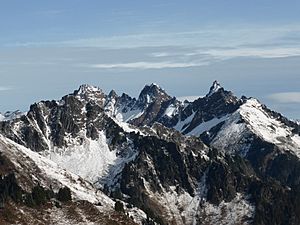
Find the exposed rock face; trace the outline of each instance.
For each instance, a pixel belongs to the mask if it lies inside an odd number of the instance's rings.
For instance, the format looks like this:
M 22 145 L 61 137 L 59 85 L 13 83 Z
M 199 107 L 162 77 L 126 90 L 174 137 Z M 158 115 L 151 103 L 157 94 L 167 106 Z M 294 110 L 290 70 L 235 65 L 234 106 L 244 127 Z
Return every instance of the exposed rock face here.
M 66 224 L 94 223 L 99 224 L 136 224 L 133 220 L 129 218 L 124 214 L 116 212 L 113 208 L 114 203 L 110 198 L 100 191 L 95 189 L 91 184 L 74 174 L 70 173 L 63 169 L 53 162 L 34 152 L 7 139 L 0 135 L 0 171 L 1 175 L 0 180 L 0 224 L 58 224 L 63 221 Z
M 120 96 L 113 90 L 107 95 L 98 88 L 83 84 L 79 89 L 57 101 L 44 101 L 33 104 L 27 114 L 22 116 L 0 122 L 0 132 L 5 138 L 28 148 L 45 159 L 54 161 L 67 170 L 79 175 L 113 198 L 123 201 L 127 211 L 131 207 L 142 210 L 147 214 L 148 218 L 141 212 L 142 218 L 136 222 L 153 225 L 153 221 L 164 224 L 300 224 L 299 202 L 300 194 L 300 149 L 299 124 L 289 120 L 278 113 L 272 111 L 255 99 L 243 97 L 239 99 L 215 81 L 207 95 L 192 102 L 181 102 L 170 96 L 156 84 L 146 85 L 137 99 L 124 94 Z M 7 150 L 7 158 L 12 157 Z M 39 158 L 33 157 L 33 162 Z

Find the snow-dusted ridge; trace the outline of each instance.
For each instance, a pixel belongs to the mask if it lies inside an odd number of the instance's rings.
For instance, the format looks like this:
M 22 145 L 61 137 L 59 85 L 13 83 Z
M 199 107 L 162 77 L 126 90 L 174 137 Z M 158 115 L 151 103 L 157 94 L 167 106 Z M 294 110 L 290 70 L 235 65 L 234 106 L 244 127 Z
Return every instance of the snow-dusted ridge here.
M 149 207 L 159 207 L 152 212 L 162 212 L 161 216 L 169 222 L 175 221 L 179 224 L 197 224 L 198 220 L 210 224 L 243 224 L 243 217 L 248 222 L 252 220 L 257 209 L 251 202 L 256 201 L 247 197 L 254 193 L 247 190 L 249 182 L 255 185 L 260 181 L 259 175 L 251 171 L 253 165 L 239 164 L 235 157 L 244 162 L 243 156 L 251 163 L 249 155 L 256 157 L 255 152 L 264 151 L 264 146 L 270 146 L 268 160 L 273 160 L 276 155 L 289 152 L 294 153 L 284 155 L 296 161 L 300 156 L 300 139 L 296 124 L 269 110 L 254 98 L 236 98 L 231 92 L 224 90 L 216 80 L 207 95 L 192 102 L 181 102 L 165 93 L 157 84 L 147 85 L 137 100 L 126 95 L 118 96 L 113 90 L 108 96 L 99 88 L 84 84 L 72 94 L 65 96 L 59 101 L 43 101 L 33 105 L 28 113 L 21 118 L 1 122 L 2 129 L 7 132 L 8 137 L 0 136 L 0 147 L 17 168 L 27 174 L 32 174 L 34 181 L 46 186 L 53 183 L 56 189 L 62 186 L 69 186 L 76 200 L 84 200 L 94 203 L 100 202 L 111 211 L 115 202 L 97 188 L 128 203 L 135 202 L 139 205 L 147 204 L 148 198 L 150 202 Z M 135 208 L 129 215 L 138 215 L 142 220 L 146 214 Z M 241 187 L 234 183 L 238 179 L 243 180 Z M 221 173 L 228 180 L 234 182 L 224 183 Z M 17 142 L 33 149 L 23 147 L 15 142 Z M 214 200 L 208 193 L 217 196 Z M 207 174 L 216 179 L 209 180 Z M 228 190 L 230 197 L 225 196 Z M 242 175 L 237 177 L 235 173 Z
M 71 191 L 73 200 L 84 200 L 97 205 L 97 209 L 100 211 L 109 213 L 114 211 L 115 201 L 106 195 L 92 184 L 76 174 L 69 171 L 59 165 L 51 160 L 35 152 L 4 137 L 0 133 L 0 145 L 1 153 L 8 157 L 18 170 L 23 173 L 16 176 L 30 176 L 29 179 L 34 181 L 36 186 L 38 184 L 48 188 L 50 187 L 57 192 L 59 188 L 67 186 Z M 141 224 L 146 217 L 146 214 L 141 210 L 135 207 L 129 208 L 125 207 L 126 211 L 136 222 Z M 30 192 L 32 187 L 27 187 L 28 184 L 22 183 L 22 179 L 20 179 L 20 183 L 24 189 Z M 81 224 L 87 224 L 86 222 Z
M 0 121 L 7 121 L 19 118 L 24 115 L 26 114 L 26 112 L 22 112 L 18 110 L 16 111 L 11 112 L 9 111 L 5 113 L 4 114 L 0 113 Z
M 34 163 L 39 168 L 40 172 L 31 175 L 35 177 L 37 182 L 44 186 L 49 187 L 51 183 L 53 188 L 57 188 L 65 186 L 69 187 L 72 192 L 75 199 L 82 200 L 86 200 L 93 203 L 103 202 L 108 209 L 112 209 L 114 202 L 108 197 L 100 191 L 96 191 L 95 187 L 90 183 L 86 181 L 79 176 L 64 169 L 54 162 L 33 151 L 6 138 L 0 135 L 0 143 L 2 152 L 14 163 L 16 167 L 23 171 L 30 170 Z
M 222 87 L 218 81 L 216 79 L 213 83 L 212 87 L 210 88 L 209 93 L 205 96 L 209 97 L 213 95 L 215 93 L 219 91 Z
M 281 148 L 285 150 L 290 151 L 297 155 L 300 159 L 300 136 L 293 133 L 291 128 L 274 118 L 270 117 L 264 110 L 261 104 L 257 99 L 252 98 L 248 100 L 243 104 L 239 110 L 242 117 L 247 122 L 247 126 L 257 135 L 267 142 L 275 144 Z
M 210 121 L 204 122 L 187 135 L 199 135 L 207 131 L 209 136 L 210 129 L 222 123 L 224 123 L 221 128 L 211 142 L 212 146 L 218 149 L 233 153 L 239 152 L 241 155 L 245 156 L 250 146 L 249 138 L 254 134 L 263 140 L 270 143 L 274 144 L 283 150 L 291 152 L 300 158 L 300 136 L 297 134 L 292 132 L 292 128 L 275 118 L 272 118 L 257 99 L 253 98 L 248 98 L 239 108 L 239 109 L 230 115 L 227 115 L 221 118 L 215 118 Z M 196 131 L 200 131 L 197 134 Z
M 219 205 L 215 205 L 208 202 L 206 199 L 207 188 L 205 182 L 205 175 L 199 184 L 196 195 L 192 196 L 188 193 L 184 191 L 179 194 L 176 191 L 176 187 L 171 186 L 169 191 L 165 191 L 161 193 L 154 193 L 151 191 L 150 184 L 145 181 L 147 191 L 153 200 L 160 202 L 164 207 L 163 212 L 179 224 L 190 224 L 197 225 L 200 221 L 209 224 L 227 225 L 246 224 L 253 220 L 255 212 L 255 206 L 249 201 L 248 197 L 240 193 L 237 193 L 235 198 L 229 202 L 222 201 Z M 247 223 L 243 222 L 247 220 Z

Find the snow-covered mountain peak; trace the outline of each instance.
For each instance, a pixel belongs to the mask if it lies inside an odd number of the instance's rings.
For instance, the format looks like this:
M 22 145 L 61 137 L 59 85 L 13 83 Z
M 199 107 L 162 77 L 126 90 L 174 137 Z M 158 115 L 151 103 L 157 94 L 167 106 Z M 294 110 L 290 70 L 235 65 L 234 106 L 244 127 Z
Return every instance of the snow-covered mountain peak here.
M 142 90 L 139 96 L 138 101 L 141 104 L 145 104 L 147 105 L 156 100 L 158 100 L 162 102 L 168 100 L 172 98 L 165 92 L 165 91 L 156 84 L 154 83 L 145 86 Z
M 274 118 L 270 112 L 266 110 L 264 106 L 255 98 L 250 98 L 240 107 L 239 112 L 241 116 L 248 126 L 254 133 L 267 142 L 275 144 L 279 147 L 286 150 L 290 150 L 294 152 L 300 158 L 300 137 L 298 134 L 294 133 L 292 128 L 288 126 L 282 121 L 277 118 Z
M 80 86 L 78 90 L 74 91 L 74 96 L 80 100 L 91 101 L 98 103 L 99 105 L 103 105 L 105 101 L 105 93 L 98 87 L 86 84 L 84 84 Z
M 33 104 L 27 114 L 18 119 L 0 122 L 0 161 L 2 152 L 14 163 L 20 174 L 25 173 L 27 180 L 39 181 L 41 185 L 50 188 L 50 185 L 57 189 L 63 186 L 68 186 L 76 200 L 84 200 L 112 209 L 114 202 L 103 193 L 95 189 L 91 182 L 111 197 L 124 203 L 126 215 L 132 216 L 132 207 L 138 207 L 148 213 L 147 217 L 157 216 L 157 223 L 187 225 L 203 223 L 212 224 L 251 224 L 253 220 L 261 224 L 274 224 L 274 221 L 264 223 L 259 220 L 261 216 L 271 212 L 271 220 L 282 208 L 291 207 L 291 218 L 296 218 L 298 202 L 294 195 L 298 189 L 300 182 L 300 125 L 269 109 L 254 98 L 238 98 L 231 92 L 223 89 L 217 80 L 210 89 L 209 94 L 194 101 L 181 102 L 171 97 L 156 84 L 146 85 L 142 91 L 138 100 L 126 94 L 118 96 L 115 90 L 106 95 L 101 89 L 88 85 L 82 85 L 74 93 L 66 95 L 59 101 L 43 101 Z M 280 224 L 300 224 L 300 219 L 292 223 L 282 214 Z M 261 204 L 261 197 L 270 189 L 276 192 L 271 191 Z M 137 211 L 141 216 L 140 225 L 147 215 L 141 211 Z M 8 115 L 0 115 L 2 119 Z M 55 181 L 57 187 L 51 184 Z
M 160 88 L 160 86 L 159 85 L 155 83 L 151 83 L 151 84 L 147 86 L 154 87 Z
M 217 80 L 215 80 L 210 88 L 209 92 L 206 96 L 208 97 L 212 95 L 222 89 L 223 89 L 223 88 Z
M 98 87 L 92 85 L 86 84 L 81 84 L 79 88 L 77 94 L 80 94 L 78 95 L 83 94 L 89 92 L 89 93 L 92 92 L 96 92 L 101 91 L 102 93 L 102 90 Z

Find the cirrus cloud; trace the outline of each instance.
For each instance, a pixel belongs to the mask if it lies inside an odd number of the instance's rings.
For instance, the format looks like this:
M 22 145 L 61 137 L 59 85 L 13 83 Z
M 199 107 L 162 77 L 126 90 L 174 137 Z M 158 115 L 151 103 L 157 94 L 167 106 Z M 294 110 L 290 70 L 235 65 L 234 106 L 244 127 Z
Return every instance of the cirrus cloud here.
M 283 92 L 279 93 L 275 93 L 268 96 L 269 99 L 275 101 L 279 103 L 300 103 L 300 92 Z
M 184 68 L 201 66 L 206 65 L 209 63 L 207 62 L 172 62 L 168 61 L 162 62 L 146 62 L 143 61 L 139 62 L 120 63 L 116 63 L 110 64 L 111 63 L 102 64 L 97 64 L 89 65 L 90 68 L 103 69 L 143 69 L 141 70 L 148 69 L 155 69 L 174 68 Z
M 14 89 L 12 87 L 8 86 L 0 86 L 0 91 L 8 91 Z

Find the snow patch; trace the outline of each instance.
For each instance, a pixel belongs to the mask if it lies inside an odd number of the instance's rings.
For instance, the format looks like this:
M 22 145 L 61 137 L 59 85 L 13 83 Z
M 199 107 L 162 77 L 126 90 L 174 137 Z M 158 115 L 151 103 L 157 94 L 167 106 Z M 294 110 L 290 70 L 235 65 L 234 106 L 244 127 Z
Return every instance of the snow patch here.
M 227 115 L 220 118 L 213 118 L 213 119 L 202 123 L 193 129 L 193 130 L 186 134 L 187 135 L 189 136 L 190 135 L 198 136 L 202 134 L 203 132 L 208 131 L 215 126 L 224 121 L 228 118 L 228 115 Z
M 207 190 L 206 183 L 206 174 L 205 172 L 199 183 L 195 196 L 192 196 L 184 190 L 177 191 L 175 186 L 170 186 L 170 190 L 162 189 L 163 191 L 159 193 L 151 191 L 151 187 L 149 183 L 143 179 L 146 190 L 151 198 L 153 200 L 158 202 L 164 206 L 163 212 L 168 219 L 175 221 L 179 224 L 193 225 L 200 224 L 200 222 L 204 222 L 206 224 L 230 225 L 241 224 L 250 224 L 254 216 L 255 208 L 242 193 L 237 193 L 236 197 L 230 202 L 226 202 L 222 201 L 219 205 L 214 205 L 206 201 Z
M 201 210 L 204 216 L 199 221 L 209 224 L 227 225 L 246 224 L 251 224 L 254 216 L 255 210 L 255 206 L 250 203 L 245 196 L 244 197 L 241 193 L 237 193 L 235 198 L 230 202 L 226 202 L 222 201 L 218 206 L 206 202 Z
M 244 104 L 240 107 L 239 112 L 242 118 L 247 121 L 248 127 L 257 135 L 264 140 L 270 143 L 276 144 L 278 146 L 282 149 L 292 152 L 300 158 L 300 136 L 292 132 L 291 128 L 287 126 L 280 121 L 270 117 L 259 102 L 257 99 L 251 98 Z
M 111 208 L 113 207 L 114 203 L 110 198 L 105 195 L 100 191 L 97 191 L 90 183 L 85 181 L 77 175 L 67 171 L 54 162 L 33 151 L 10 140 L 0 136 L 0 142 L 4 143 L 10 147 L 8 152 L 5 153 L 9 155 L 10 160 L 12 160 L 16 167 L 21 168 L 32 166 L 29 161 L 30 158 L 37 166 L 45 177 L 50 178 L 54 182 L 59 183 L 63 186 L 69 187 L 72 192 L 75 199 L 84 200 L 88 201 L 92 203 L 96 203 L 100 202 Z
M 178 111 L 178 107 L 177 107 L 173 104 L 172 104 L 165 110 L 164 115 L 166 115 L 168 117 L 172 118 Z
M 190 116 L 183 120 L 178 121 L 178 122 L 173 128 L 181 132 L 182 132 L 184 127 L 190 123 L 193 119 L 195 115 L 195 112 L 193 112 Z
M 176 97 L 176 99 L 182 102 L 186 101 L 191 102 L 192 102 L 198 99 L 204 97 L 202 96 L 179 96 L 181 97 Z
M 22 112 L 18 110 L 16 111 L 12 111 L 14 112 L 9 111 L 5 113 L 4 114 L 0 113 L 0 121 L 8 121 L 13 120 L 19 118 L 24 115 L 26 114 L 26 112 Z
M 212 87 L 210 89 L 209 94 L 208 92 L 207 97 L 209 97 L 220 90 L 222 88 L 218 81 L 214 81 Z
M 137 109 L 133 110 L 129 110 L 125 112 L 124 113 L 122 108 L 119 109 L 117 109 L 115 114 L 114 115 L 115 119 L 116 117 L 118 121 L 127 122 L 136 118 L 140 117 L 144 112 L 143 110 Z
M 65 148 L 59 148 L 55 147 L 49 151 L 45 152 L 44 155 L 45 156 L 56 163 L 74 173 L 86 179 L 91 182 L 95 182 L 99 176 L 103 176 L 107 173 L 109 166 L 113 165 L 117 158 L 115 151 L 111 151 L 108 146 L 107 142 L 106 137 L 103 132 L 99 132 L 99 140 L 92 140 L 85 137 L 84 144 L 76 146 L 72 146 Z
M 241 117 L 239 111 L 236 111 L 229 117 L 227 119 L 220 130 L 214 138 L 211 143 L 212 146 L 222 151 L 226 151 L 228 153 L 234 153 L 239 152 L 243 155 L 244 155 L 248 152 L 249 146 L 245 143 L 246 139 L 245 138 L 249 133 L 245 123 L 241 123 Z M 209 135 L 209 130 L 208 133 Z

